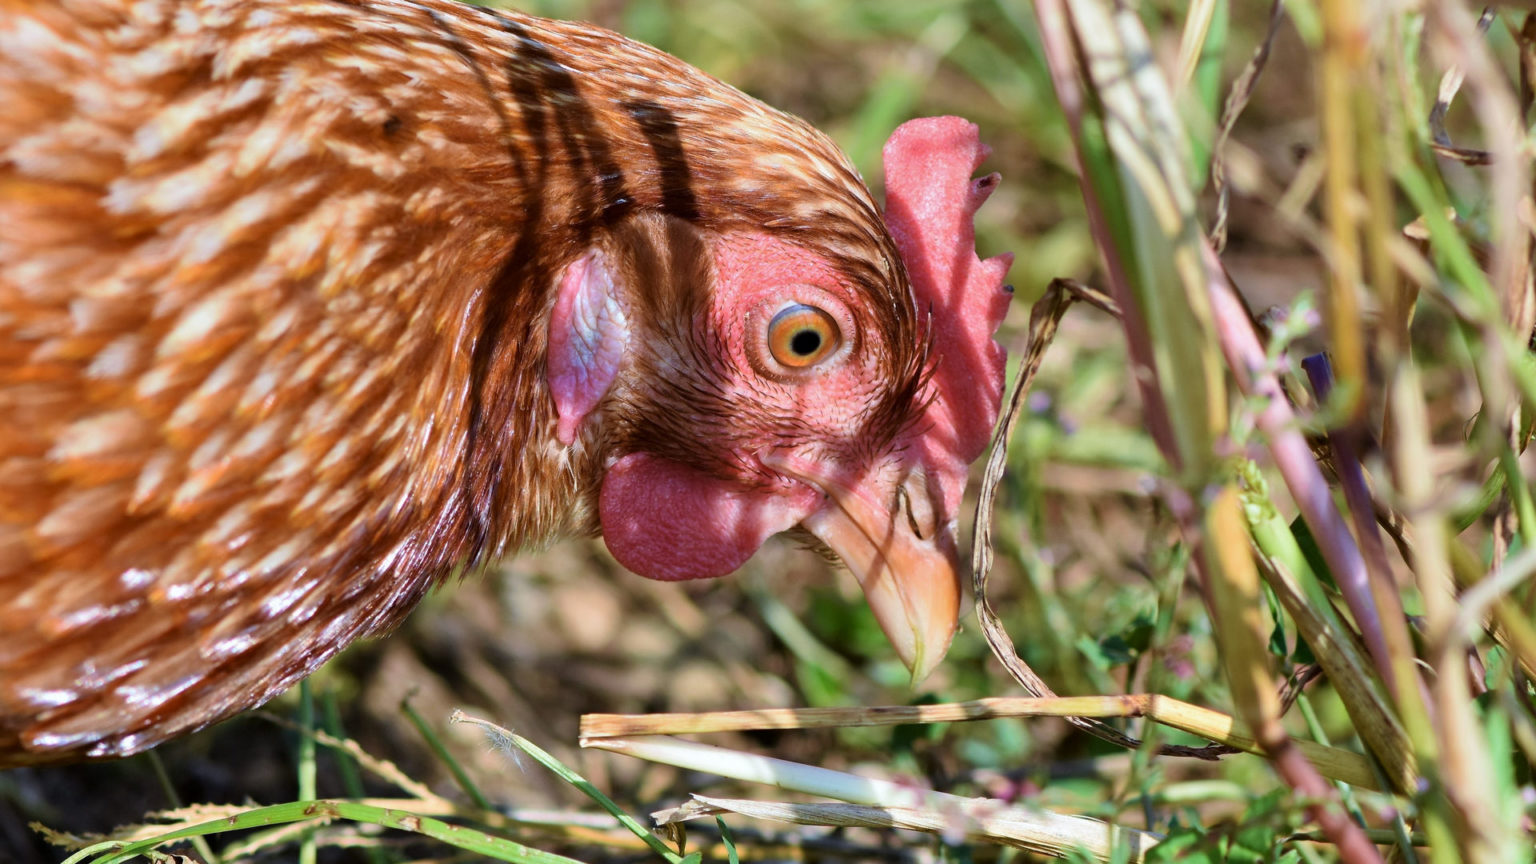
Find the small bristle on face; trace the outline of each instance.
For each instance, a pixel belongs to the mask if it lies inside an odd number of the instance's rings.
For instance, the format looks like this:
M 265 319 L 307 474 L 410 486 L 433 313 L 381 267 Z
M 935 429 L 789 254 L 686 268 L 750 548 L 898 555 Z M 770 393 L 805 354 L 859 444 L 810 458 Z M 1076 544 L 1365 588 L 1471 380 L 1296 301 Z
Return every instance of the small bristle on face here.
M 906 267 L 935 362 L 929 383 L 928 404 L 911 443 L 939 486 L 937 498 L 950 518 L 959 510 L 968 465 L 982 453 L 996 421 L 1002 393 L 1006 352 L 992 337 L 1006 314 L 1011 292 L 1002 282 L 1012 262 L 1011 253 L 980 260 L 975 252 L 974 214 L 997 185 L 998 175 L 971 176 L 990 151 L 980 143 L 978 126 L 959 117 L 915 119 L 895 129 L 884 148 L 887 225 Z

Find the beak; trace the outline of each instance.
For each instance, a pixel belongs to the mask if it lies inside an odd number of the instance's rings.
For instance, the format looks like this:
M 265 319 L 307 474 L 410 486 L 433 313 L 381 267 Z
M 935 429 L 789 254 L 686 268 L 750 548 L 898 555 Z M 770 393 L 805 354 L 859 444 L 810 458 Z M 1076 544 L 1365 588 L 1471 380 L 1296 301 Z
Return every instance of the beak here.
M 911 673 L 914 685 L 926 678 L 943 659 L 957 626 L 960 591 L 959 564 L 954 524 L 937 519 L 923 469 L 906 465 L 895 471 L 872 471 L 857 482 L 827 475 L 823 464 L 789 457 L 773 460 L 775 469 L 815 486 L 828 496 L 829 502 L 800 524 L 833 550 L 859 580 L 876 619 Z

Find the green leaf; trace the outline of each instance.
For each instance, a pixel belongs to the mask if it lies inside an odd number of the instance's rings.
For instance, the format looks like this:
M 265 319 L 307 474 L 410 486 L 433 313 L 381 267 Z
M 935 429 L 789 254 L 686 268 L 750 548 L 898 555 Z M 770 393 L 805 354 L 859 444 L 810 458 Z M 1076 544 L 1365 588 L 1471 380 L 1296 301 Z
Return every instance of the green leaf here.
M 132 843 L 113 842 L 98 844 L 82 850 L 66 859 L 65 864 L 79 864 L 88 860 L 96 864 L 117 864 L 148 855 L 158 847 L 186 838 L 286 824 L 309 822 L 319 823 L 341 819 L 416 833 L 476 854 L 515 864 L 581 864 L 574 859 L 539 850 L 475 829 L 450 824 L 435 818 L 396 809 L 388 809 L 355 802 L 322 800 L 293 802 L 248 810 L 240 814 L 180 829 Z
M 723 817 L 717 815 L 716 820 L 718 828 L 721 834 L 721 840 L 727 851 L 728 864 L 739 864 L 739 855 L 731 832 Z M 699 856 L 702 854 L 695 851 L 694 856 Z M 686 860 L 682 864 L 690 864 Z
M 1223 860 L 1215 847 L 1207 842 L 1207 834 L 1199 825 L 1188 825 L 1172 828 L 1161 842 L 1150 850 L 1144 860 L 1149 864 L 1161 864 L 1161 862 L 1184 862 L 1184 864 L 1219 864 Z

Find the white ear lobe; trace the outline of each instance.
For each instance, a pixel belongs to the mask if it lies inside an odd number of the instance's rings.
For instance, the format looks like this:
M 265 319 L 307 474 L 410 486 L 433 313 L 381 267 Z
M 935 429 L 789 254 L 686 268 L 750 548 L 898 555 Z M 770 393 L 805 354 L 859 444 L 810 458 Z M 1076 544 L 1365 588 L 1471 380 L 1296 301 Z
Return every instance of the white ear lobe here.
M 569 265 L 561 276 L 549 325 L 546 376 L 558 415 L 557 437 L 563 445 L 573 444 L 586 417 L 603 399 L 623 363 L 629 340 L 629 323 L 621 302 L 619 277 L 601 251 L 593 248 Z

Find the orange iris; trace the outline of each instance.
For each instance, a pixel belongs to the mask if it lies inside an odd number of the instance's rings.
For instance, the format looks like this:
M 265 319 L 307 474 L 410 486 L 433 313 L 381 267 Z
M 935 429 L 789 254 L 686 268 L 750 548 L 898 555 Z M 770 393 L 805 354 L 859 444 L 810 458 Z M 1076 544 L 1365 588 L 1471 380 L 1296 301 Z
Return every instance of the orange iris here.
M 811 366 L 828 356 L 840 345 L 841 336 L 835 320 L 821 309 L 802 304 L 787 306 L 777 313 L 770 322 L 768 330 L 768 345 L 773 358 L 784 366 L 797 369 Z

